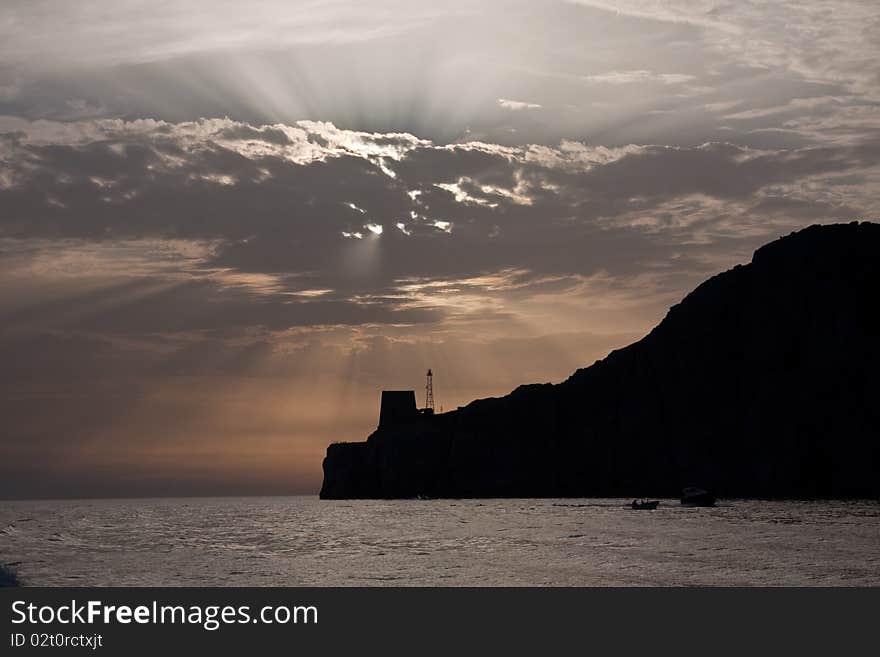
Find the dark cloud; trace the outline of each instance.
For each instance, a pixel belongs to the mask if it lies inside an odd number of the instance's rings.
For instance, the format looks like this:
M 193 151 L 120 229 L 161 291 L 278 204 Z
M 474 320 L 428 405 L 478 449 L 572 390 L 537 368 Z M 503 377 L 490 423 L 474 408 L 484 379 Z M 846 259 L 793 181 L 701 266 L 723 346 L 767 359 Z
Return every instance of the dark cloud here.
M 21 123 L 3 138 L 0 231 L 21 241 L 73 239 L 107 245 L 142 240 L 184 240 L 207 245 L 198 256 L 169 264 L 152 253 L 140 257 L 140 273 L 115 273 L 116 280 L 35 306 L 0 308 L 9 326 L 54 326 L 72 330 L 159 333 L 259 326 L 271 330 L 317 325 L 439 323 L 451 309 L 400 292 L 405 279 L 458 280 L 513 268 L 535 284 L 548 276 L 638 276 L 674 254 L 678 266 L 737 237 L 735 217 L 756 213 L 766 225 L 745 222 L 742 238 L 747 245 L 793 223 L 871 210 L 851 183 L 868 179 L 880 152 L 876 144 L 759 151 L 718 142 L 691 148 L 649 146 L 607 150 L 567 141 L 557 147 L 513 148 L 481 143 L 439 147 L 407 135 L 376 135 L 338 130 L 330 124 L 252 126 L 225 119 L 183 124 L 145 122 Z M 811 193 L 814 179 L 857 175 L 835 199 Z M 522 295 L 529 285 L 506 280 L 495 289 Z

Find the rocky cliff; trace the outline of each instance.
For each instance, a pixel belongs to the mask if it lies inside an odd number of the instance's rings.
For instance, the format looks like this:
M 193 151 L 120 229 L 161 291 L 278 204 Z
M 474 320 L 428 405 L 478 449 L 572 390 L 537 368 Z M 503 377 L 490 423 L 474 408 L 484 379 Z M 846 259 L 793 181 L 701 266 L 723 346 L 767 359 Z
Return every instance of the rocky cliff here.
M 331 444 L 325 459 L 321 498 L 625 496 L 677 496 L 685 485 L 708 487 L 725 497 L 843 498 L 880 496 L 880 224 L 862 223 L 808 227 L 756 250 L 751 262 L 708 279 L 671 310 L 645 338 L 575 373 L 564 383 L 521 386 L 505 397 L 478 400 L 459 410 L 378 428 L 365 442 Z

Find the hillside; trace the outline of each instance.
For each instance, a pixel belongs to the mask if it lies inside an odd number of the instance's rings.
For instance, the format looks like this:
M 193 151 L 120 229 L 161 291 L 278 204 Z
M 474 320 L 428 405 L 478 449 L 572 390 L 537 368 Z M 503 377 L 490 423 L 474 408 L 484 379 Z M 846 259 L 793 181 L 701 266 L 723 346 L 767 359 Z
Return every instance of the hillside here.
M 322 498 L 628 496 L 677 496 L 685 485 L 708 486 L 724 497 L 847 498 L 880 496 L 880 344 L 880 225 L 864 222 L 806 228 L 757 249 L 751 261 L 709 279 L 684 298 L 645 338 L 577 372 L 562 384 L 523 385 L 505 397 L 479 400 L 457 411 L 378 428 L 364 443 L 331 444 L 324 463 Z

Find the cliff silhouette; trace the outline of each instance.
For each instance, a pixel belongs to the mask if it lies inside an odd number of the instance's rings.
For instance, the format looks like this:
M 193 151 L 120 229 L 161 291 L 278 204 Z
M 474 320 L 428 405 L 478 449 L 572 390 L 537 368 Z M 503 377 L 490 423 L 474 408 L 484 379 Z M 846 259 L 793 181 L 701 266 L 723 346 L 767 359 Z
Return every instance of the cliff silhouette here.
M 759 248 L 750 262 L 710 278 L 683 299 L 646 337 L 577 372 L 560 384 L 523 385 L 504 397 L 478 400 L 456 411 L 381 425 L 365 442 L 332 444 L 325 458 L 321 498 L 625 496 L 677 497 L 684 486 L 708 487 L 723 497 L 786 498 L 880 498 L 880 493 L 880 224 L 856 223 L 809 227 Z

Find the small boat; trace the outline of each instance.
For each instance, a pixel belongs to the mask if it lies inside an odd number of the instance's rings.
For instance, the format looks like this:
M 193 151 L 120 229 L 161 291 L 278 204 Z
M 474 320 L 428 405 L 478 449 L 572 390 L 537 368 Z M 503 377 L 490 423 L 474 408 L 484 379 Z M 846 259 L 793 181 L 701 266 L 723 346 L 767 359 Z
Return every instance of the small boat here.
M 659 501 L 655 500 L 651 501 L 641 500 L 633 500 L 630 507 L 634 510 L 652 510 L 656 509 L 659 505 Z
M 716 500 L 715 495 L 703 489 L 694 487 L 688 487 L 683 490 L 681 500 L 681 504 L 685 506 L 693 506 L 708 507 L 715 506 Z

